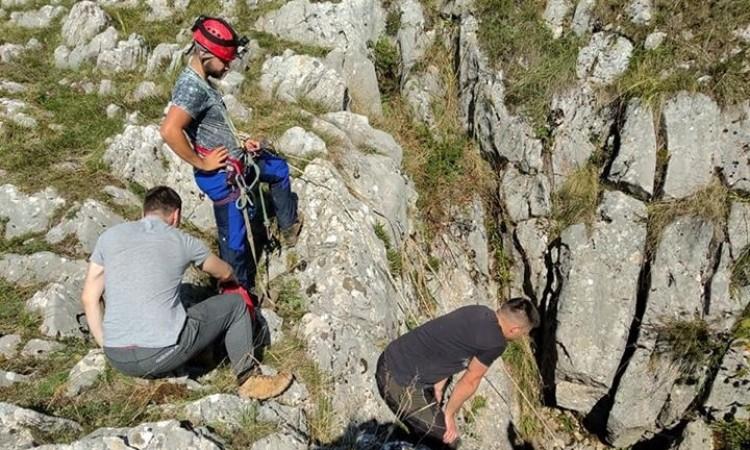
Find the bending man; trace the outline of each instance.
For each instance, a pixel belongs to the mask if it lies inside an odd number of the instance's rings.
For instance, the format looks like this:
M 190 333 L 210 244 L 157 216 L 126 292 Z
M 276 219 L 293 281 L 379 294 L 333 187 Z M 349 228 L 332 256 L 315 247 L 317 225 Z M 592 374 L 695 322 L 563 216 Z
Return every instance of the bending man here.
M 252 319 L 248 308 L 240 295 L 217 295 L 185 310 L 179 298 L 179 292 L 185 270 L 191 263 L 222 282 L 232 281 L 235 275 L 229 265 L 211 253 L 201 241 L 179 230 L 181 202 L 179 195 L 168 187 L 160 186 L 149 190 L 145 196 L 142 220 L 117 225 L 106 230 L 99 238 L 91 256 L 82 296 L 83 307 L 92 334 L 114 368 L 130 376 L 157 378 L 168 376 L 215 341 L 223 337 L 228 355 L 239 385 L 239 394 L 244 397 L 263 399 L 280 394 L 291 383 L 291 376 L 287 374 L 270 377 L 250 374 L 254 364 Z M 103 295 L 105 307 L 104 311 L 100 301 Z
M 259 169 L 259 180 L 268 183 L 283 243 L 287 246 L 295 245 L 301 224 L 297 217 L 297 199 L 291 190 L 288 165 L 284 159 L 259 147 L 257 142 L 250 140 L 240 142 L 229 116 L 221 94 L 207 78 L 221 79 L 225 74 L 243 42 L 228 23 L 222 19 L 200 17 L 193 27 L 194 46 L 188 64 L 177 80 L 173 90 L 171 104 L 160 130 L 162 138 L 178 156 L 193 166 L 197 185 L 214 203 L 214 211 L 219 237 L 219 252 L 221 257 L 233 267 L 239 283 L 249 292 L 253 292 L 256 269 L 242 211 L 235 203 L 241 192 L 236 177 L 241 177 L 248 186 L 257 180 L 251 162 L 255 163 Z
M 505 303 L 495 311 L 485 306 L 476 305 L 466 306 L 424 324 L 391 342 L 378 360 L 376 378 L 380 394 L 390 408 L 418 439 L 437 448 L 455 443 L 459 435 L 455 422 L 455 418 L 463 403 L 474 394 L 489 366 L 504 352 L 507 341 L 524 337 L 539 324 L 539 315 L 533 304 L 528 299 L 516 298 Z M 443 392 L 449 378 L 465 369 L 464 373 L 455 386 L 443 409 Z

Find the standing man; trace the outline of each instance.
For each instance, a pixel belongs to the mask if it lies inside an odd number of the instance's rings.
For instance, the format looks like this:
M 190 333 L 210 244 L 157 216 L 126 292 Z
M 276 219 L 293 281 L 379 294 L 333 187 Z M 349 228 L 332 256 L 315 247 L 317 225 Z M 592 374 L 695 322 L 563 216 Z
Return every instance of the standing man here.
M 222 337 L 239 386 L 239 395 L 248 398 L 264 399 L 278 395 L 291 384 L 291 374 L 282 374 L 272 377 L 251 374 L 255 360 L 253 356 L 253 324 L 249 310 L 240 295 L 217 295 L 185 310 L 178 296 L 184 272 L 191 263 L 222 282 L 234 281 L 234 273 L 229 265 L 211 253 L 201 241 L 179 230 L 181 199 L 175 191 L 160 185 L 146 192 L 142 220 L 120 224 L 106 230 L 99 238 L 91 256 L 82 295 L 82 302 L 91 333 L 114 368 L 128 375 L 147 378 L 161 378 L 182 367 L 192 358 L 214 342 Z M 106 308 L 102 308 L 102 295 Z
M 253 243 L 249 242 L 243 212 L 236 202 L 241 194 L 241 185 L 253 185 L 258 174 L 259 180 L 268 183 L 283 244 L 289 247 L 295 246 L 301 226 L 297 213 L 297 199 L 291 188 L 288 165 L 284 159 L 261 148 L 256 141 L 248 140 L 241 142 L 232 124 L 221 94 L 208 78 L 222 78 L 229 69 L 231 61 L 237 57 L 238 49 L 247 42 L 247 38 L 239 38 L 230 25 L 222 19 L 200 16 L 192 28 L 194 41 L 188 64 L 177 80 L 172 95 L 171 104 L 160 130 L 161 137 L 178 156 L 193 166 L 197 185 L 214 202 L 214 212 L 218 231 L 220 256 L 232 266 L 238 281 L 248 292 L 253 293 L 256 261 L 251 253 Z M 254 173 L 253 163 L 259 168 L 259 174 Z
M 528 335 L 531 330 L 539 325 L 539 315 L 533 304 L 527 299 L 513 298 L 494 311 L 486 306 L 476 305 L 466 306 L 421 325 L 390 343 L 378 360 L 376 378 L 379 391 L 388 406 L 409 429 L 416 436 L 424 442 L 437 448 L 454 444 L 459 435 L 454 418 L 464 402 L 474 394 L 488 368 L 504 351 L 508 340 L 515 340 Z M 464 369 L 464 373 L 455 386 L 443 409 L 443 393 L 448 379 Z

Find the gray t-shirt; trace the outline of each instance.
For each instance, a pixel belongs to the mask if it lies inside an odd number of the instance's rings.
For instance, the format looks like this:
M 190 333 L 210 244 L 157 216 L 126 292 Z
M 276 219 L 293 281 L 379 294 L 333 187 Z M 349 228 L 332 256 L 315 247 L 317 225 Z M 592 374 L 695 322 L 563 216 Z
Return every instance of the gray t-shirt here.
M 212 149 L 224 145 L 230 152 L 233 157 L 239 157 L 244 152 L 237 144 L 228 121 L 228 117 L 221 93 L 188 66 L 182 72 L 178 78 L 172 92 L 171 104 L 180 108 L 190 115 L 194 119 L 185 130 L 191 141 L 202 147 Z
M 91 257 L 91 261 L 104 267 L 105 301 L 105 311 L 103 325 L 104 347 L 128 347 L 161 348 L 175 345 L 186 319 L 186 312 L 179 299 L 179 290 L 184 272 L 191 263 L 200 266 L 211 255 L 206 245 L 199 240 L 167 224 L 157 217 L 145 217 L 139 221 L 120 224 L 105 231 L 99 238 Z

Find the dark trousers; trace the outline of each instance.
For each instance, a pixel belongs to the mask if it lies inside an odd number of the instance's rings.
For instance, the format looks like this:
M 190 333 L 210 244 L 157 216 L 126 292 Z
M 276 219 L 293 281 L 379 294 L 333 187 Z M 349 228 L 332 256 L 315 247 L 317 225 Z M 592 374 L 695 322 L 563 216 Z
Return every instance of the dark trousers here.
M 239 295 L 217 295 L 193 306 L 188 309 L 186 322 L 176 344 L 162 348 L 153 348 L 131 347 L 119 348 L 105 347 L 104 351 L 109 361 L 114 368 L 127 375 L 146 378 L 160 378 L 170 376 L 172 372 L 181 368 L 195 356 L 217 340 L 223 337 L 233 372 L 238 376 L 250 370 L 254 362 L 253 333 L 251 317 L 243 300 Z
M 455 448 L 443 443 L 442 439 L 445 432 L 445 416 L 434 395 L 434 389 L 415 385 L 403 386 L 397 382 L 391 374 L 387 366 L 382 353 L 377 363 L 376 380 L 379 392 L 381 396 L 400 421 L 406 425 L 412 435 L 421 443 L 429 446 L 434 449 L 448 449 Z

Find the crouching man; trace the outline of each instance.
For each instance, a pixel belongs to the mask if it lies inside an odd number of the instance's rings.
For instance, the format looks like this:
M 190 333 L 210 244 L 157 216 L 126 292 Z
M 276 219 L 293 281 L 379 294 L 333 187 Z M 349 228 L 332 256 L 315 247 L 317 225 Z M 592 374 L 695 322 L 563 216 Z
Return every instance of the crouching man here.
M 246 304 L 240 295 L 216 295 L 186 310 L 178 297 L 184 271 L 191 263 L 222 282 L 232 282 L 235 278 L 231 267 L 215 255 L 199 240 L 179 230 L 181 203 L 179 195 L 169 187 L 160 186 L 149 190 L 145 196 L 142 220 L 117 225 L 105 231 L 99 238 L 91 256 L 82 296 L 83 307 L 93 337 L 104 350 L 106 357 L 114 368 L 130 376 L 149 378 L 164 377 L 185 365 L 192 358 L 217 340 L 223 338 L 232 369 L 237 378 L 240 397 L 261 399 L 273 397 L 281 393 L 291 383 L 291 374 L 282 374 L 272 377 L 253 375 L 253 320 Z M 100 300 L 104 296 L 104 309 Z
M 539 324 L 539 313 L 528 299 L 514 298 L 505 303 L 495 311 L 485 306 L 476 305 L 466 306 L 424 324 L 391 342 L 380 357 L 377 364 L 376 379 L 380 394 L 390 408 L 407 427 L 416 439 L 434 448 L 453 448 L 459 435 L 455 422 L 455 418 L 463 403 L 474 394 L 488 368 L 505 350 L 507 341 L 524 337 Z M 449 378 L 465 369 L 445 404 L 443 393 Z

